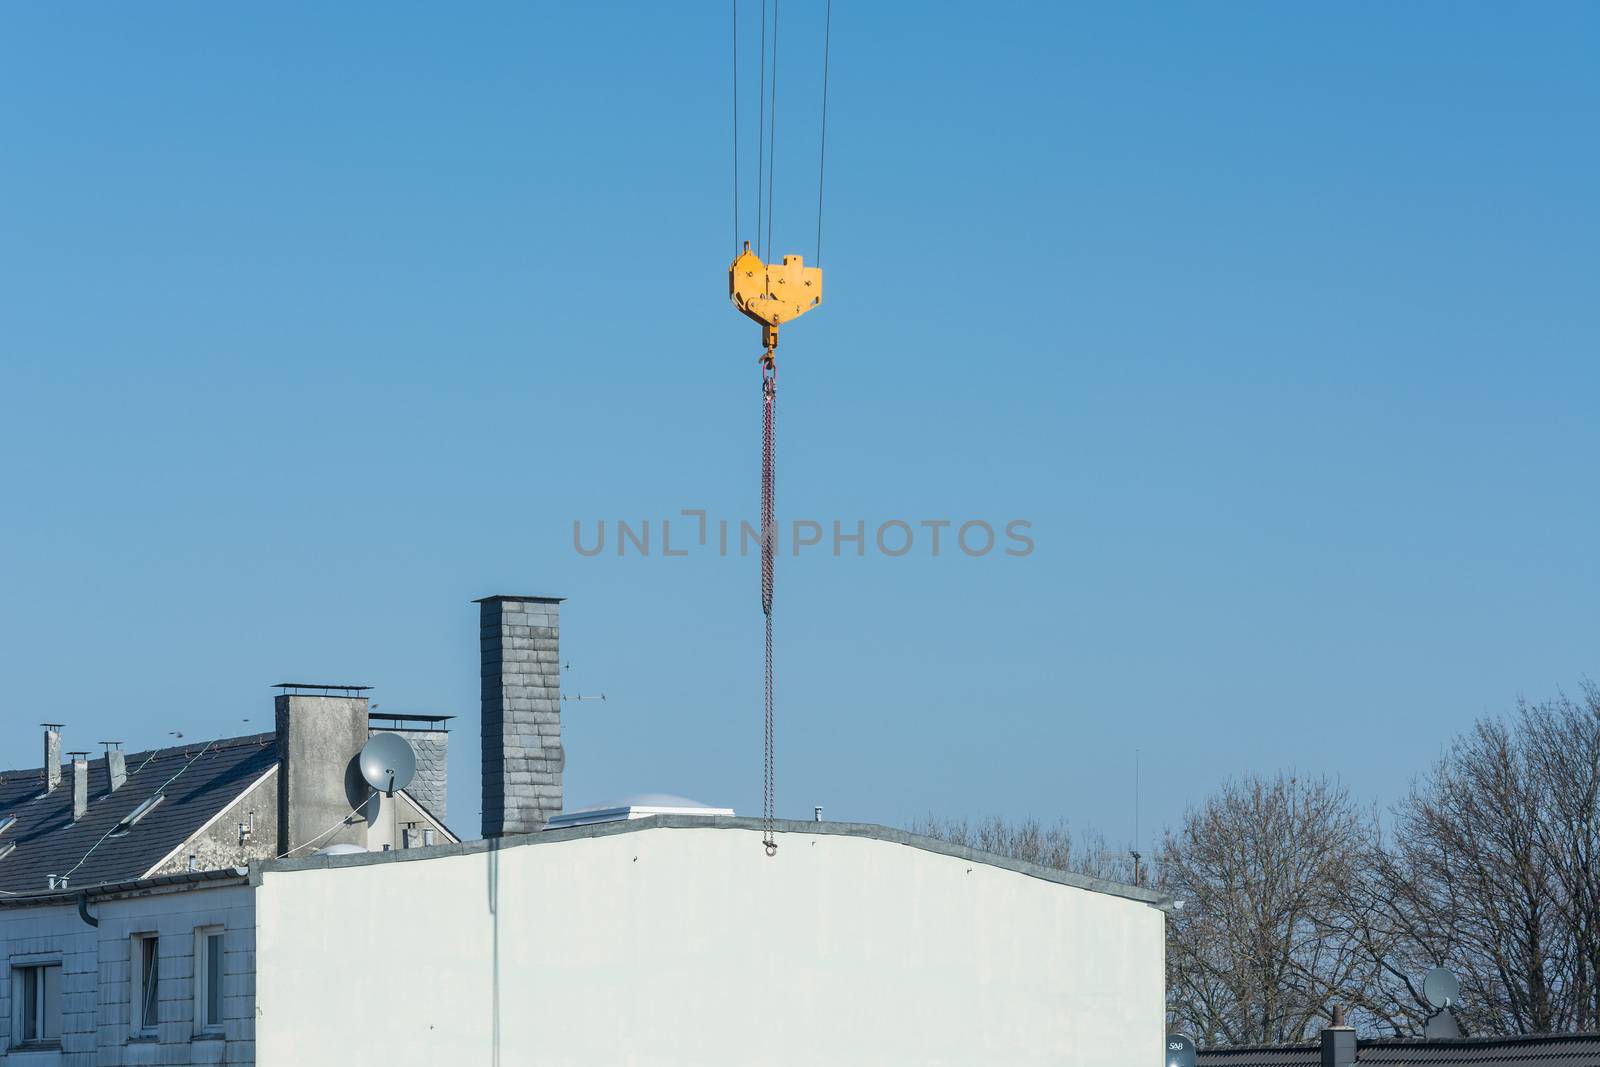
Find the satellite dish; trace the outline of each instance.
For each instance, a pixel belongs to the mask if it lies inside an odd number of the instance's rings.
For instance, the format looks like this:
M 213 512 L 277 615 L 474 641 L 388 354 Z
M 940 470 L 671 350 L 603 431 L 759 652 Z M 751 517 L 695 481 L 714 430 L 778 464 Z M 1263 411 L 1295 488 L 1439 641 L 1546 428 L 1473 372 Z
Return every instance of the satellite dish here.
M 405 739 L 394 733 L 379 733 L 372 736 L 363 747 L 359 756 L 359 765 L 363 777 L 371 787 L 392 796 L 394 791 L 408 786 L 415 776 L 416 762 L 414 751 Z
M 1451 971 L 1443 967 L 1435 967 L 1428 972 L 1424 979 L 1423 988 L 1425 997 L 1432 1007 L 1441 1011 L 1455 1004 L 1459 995 L 1459 981 Z
M 1171 1033 L 1166 1036 L 1164 1064 L 1168 1067 L 1196 1067 L 1196 1049 L 1193 1040 L 1183 1033 Z

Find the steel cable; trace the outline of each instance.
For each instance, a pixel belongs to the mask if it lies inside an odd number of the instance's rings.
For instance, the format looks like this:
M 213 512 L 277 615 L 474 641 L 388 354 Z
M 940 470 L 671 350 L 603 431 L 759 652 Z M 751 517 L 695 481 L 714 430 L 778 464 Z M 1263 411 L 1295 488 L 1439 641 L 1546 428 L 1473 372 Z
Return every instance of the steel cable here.
M 778 76 L 778 38 L 779 0 L 773 0 L 772 80 L 769 104 L 771 113 L 768 128 L 769 143 L 767 157 L 768 162 L 767 173 L 768 186 L 767 197 L 767 239 L 766 252 L 769 259 L 773 254 L 773 244 L 772 237 L 774 206 L 773 200 L 776 168 L 775 163 L 776 91 Z
M 816 265 L 820 267 L 821 263 L 820 253 L 822 237 L 823 205 L 828 99 L 829 62 L 831 43 L 831 0 L 827 1 L 825 21 L 824 74 L 822 93 L 821 131 L 819 145 L 819 173 L 817 209 Z
M 738 87 L 737 64 L 738 37 L 737 20 L 738 0 L 732 0 L 732 110 L 733 144 L 732 158 L 733 166 L 733 219 L 734 223 L 733 244 L 735 258 L 739 253 L 740 231 L 740 220 L 738 124 Z

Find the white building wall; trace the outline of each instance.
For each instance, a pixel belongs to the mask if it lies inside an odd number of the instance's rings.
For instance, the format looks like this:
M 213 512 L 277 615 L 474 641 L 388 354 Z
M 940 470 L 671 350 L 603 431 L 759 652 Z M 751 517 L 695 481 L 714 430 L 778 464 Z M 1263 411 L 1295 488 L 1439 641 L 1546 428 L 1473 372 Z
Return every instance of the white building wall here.
M 4 1063 L 32 1067 L 115 1067 L 122 1065 L 254 1064 L 254 990 L 255 942 L 253 890 L 242 886 L 202 887 L 90 904 L 101 925 L 92 928 L 80 919 L 75 904 L 0 909 L 0 1049 L 5 1050 Z M 62 1038 L 60 1051 L 21 1051 L 13 1048 L 11 994 L 13 968 L 20 965 L 59 959 L 62 966 Z M 224 1033 L 220 1039 L 195 1034 L 194 971 L 194 931 L 203 925 L 224 927 Z M 130 1037 L 130 952 L 133 933 L 158 933 L 161 964 L 159 1033 L 155 1040 Z
M 258 1045 L 262 1063 L 343 1064 L 369 1058 L 377 1025 L 387 1065 L 463 1064 L 1052 1063 L 1091 1067 L 1144 1067 L 1160 1056 L 1163 1031 L 1163 913 L 1148 905 L 890 841 L 835 834 L 786 833 L 777 857 L 766 858 L 754 829 L 655 828 L 600 837 L 550 841 L 466 854 L 317 869 L 267 870 L 258 893 Z M 380 1022 L 348 1005 L 391 975 L 404 993 Z

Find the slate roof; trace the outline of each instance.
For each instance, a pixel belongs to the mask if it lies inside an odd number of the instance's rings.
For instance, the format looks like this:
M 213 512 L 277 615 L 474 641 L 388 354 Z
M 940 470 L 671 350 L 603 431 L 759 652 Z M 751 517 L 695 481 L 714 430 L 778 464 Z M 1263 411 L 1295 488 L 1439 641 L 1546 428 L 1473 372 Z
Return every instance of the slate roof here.
M 1360 1067 L 1563 1067 L 1600 1067 L 1600 1033 L 1585 1033 L 1481 1038 L 1423 1039 L 1379 1038 L 1359 1040 L 1357 1062 Z M 1314 1044 L 1197 1049 L 1197 1067 L 1320 1067 L 1320 1045 Z
M 72 820 L 72 766 L 64 763 L 62 782 L 46 795 L 43 768 L 0 772 L 0 821 L 14 814 L 18 822 L 0 833 L 0 852 L 13 843 L 16 848 L 0 858 L 0 891 L 10 894 L 46 890 L 48 875 L 70 874 L 71 889 L 140 879 L 277 763 L 275 735 L 267 733 L 128 754 L 126 784 L 111 794 L 105 758 L 90 760 L 87 813 L 78 822 Z M 125 834 L 106 836 L 133 808 L 160 791 L 166 798 Z

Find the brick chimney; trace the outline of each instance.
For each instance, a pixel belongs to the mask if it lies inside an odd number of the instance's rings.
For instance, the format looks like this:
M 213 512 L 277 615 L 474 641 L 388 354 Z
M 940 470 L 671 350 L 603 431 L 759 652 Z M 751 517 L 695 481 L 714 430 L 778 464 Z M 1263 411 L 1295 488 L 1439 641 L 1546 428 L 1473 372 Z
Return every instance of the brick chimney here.
M 1322 1030 L 1320 1036 L 1320 1067 L 1352 1067 L 1357 1063 L 1358 1047 L 1355 1029 L 1346 1025 L 1343 1007 L 1335 1005 L 1332 1010 L 1332 1025 Z
M 561 809 L 564 756 L 560 733 L 559 606 L 563 598 L 495 595 L 476 601 L 480 607 L 483 835 L 488 838 L 539 831 Z
M 43 723 L 44 732 L 44 768 L 46 793 L 51 792 L 59 786 L 62 777 L 61 762 L 61 737 L 60 730 L 62 723 Z
M 295 684 L 279 685 L 286 691 L 274 697 L 278 769 L 278 849 L 280 854 L 309 843 L 300 856 L 340 843 L 368 846 L 366 812 L 350 813 L 368 797 L 370 790 L 360 773 L 357 756 L 368 738 L 368 699 L 362 694 L 366 687 Z M 320 695 L 293 692 L 298 689 L 320 689 Z M 340 822 L 349 815 L 351 822 Z

